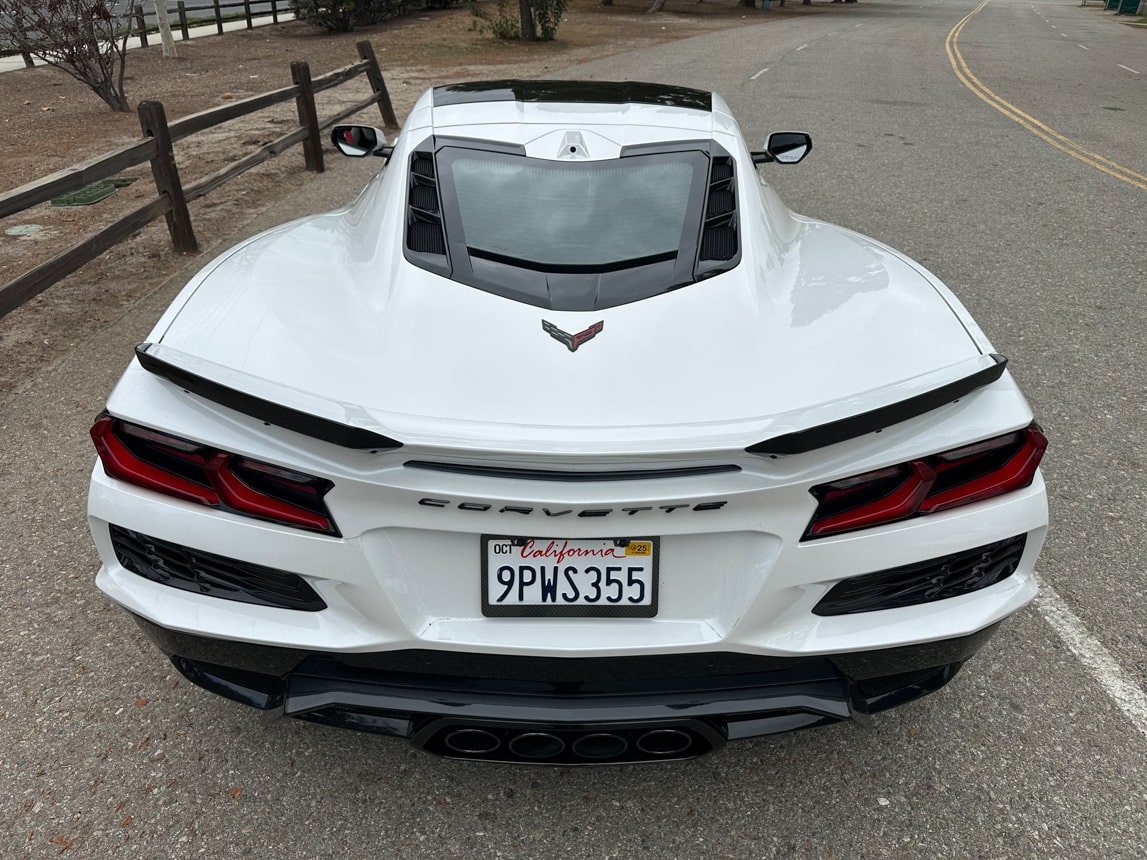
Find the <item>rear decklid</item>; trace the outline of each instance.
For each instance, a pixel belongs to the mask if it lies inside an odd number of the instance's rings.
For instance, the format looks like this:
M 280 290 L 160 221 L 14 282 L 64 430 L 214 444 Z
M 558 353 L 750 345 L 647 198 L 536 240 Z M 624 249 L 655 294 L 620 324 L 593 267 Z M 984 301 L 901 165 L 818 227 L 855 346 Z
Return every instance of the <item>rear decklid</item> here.
M 359 244 L 345 215 L 312 218 L 254 241 L 224 260 L 193 291 L 166 328 L 153 334 L 152 357 L 225 389 L 405 442 L 525 452 L 592 450 L 609 453 L 703 450 L 743 446 L 898 403 L 995 367 L 936 288 L 915 267 L 877 243 L 819 222 L 802 221 L 796 238 L 778 255 L 748 251 L 736 269 L 671 293 L 596 312 L 548 311 L 465 286 L 408 264 L 392 242 L 393 254 Z M 600 325 L 574 352 L 550 328 L 573 336 Z

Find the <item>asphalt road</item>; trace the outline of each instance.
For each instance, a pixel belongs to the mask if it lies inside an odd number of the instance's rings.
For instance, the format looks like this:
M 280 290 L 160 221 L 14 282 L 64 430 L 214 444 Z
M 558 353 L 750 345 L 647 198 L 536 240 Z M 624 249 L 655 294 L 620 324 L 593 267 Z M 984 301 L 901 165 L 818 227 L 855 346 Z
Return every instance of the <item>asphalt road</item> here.
M 1142 858 L 1147 840 L 1147 613 L 1144 603 L 1146 415 L 1144 218 L 1147 190 L 1038 136 L 961 82 L 949 57 L 951 31 L 978 6 L 971 0 L 875 0 L 769 25 L 729 31 L 564 70 L 565 76 L 646 79 L 716 88 L 729 100 L 751 141 L 779 128 L 808 130 L 816 145 L 805 165 L 766 169 L 793 209 L 868 232 L 923 261 L 956 291 L 1012 365 L 1052 443 L 1046 466 L 1053 525 L 1040 567 L 1046 596 L 1008 625 L 944 692 L 879 717 L 872 729 L 844 726 L 735 744 L 705 759 L 665 766 L 577 770 L 458 764 L 435 759 L 394 742 L 289 721 L 263 727 L 256 714 L 186 685 L 91 583 L 96 561 L 82 518 L 86 478 L 93 457 L 85 430 L 131 353 L 176 287 L 169 285 L 0 402 L 0 473 L 6 489 L 0 523 L 0 640 L 8 676 L 0 692 L 0 856 L 233 857 L 796 857 Z M 1139 174 L 1147 174 L 1147 36 L 1074 1 L 993 0 L 966 21 L 954 48 L 983 88 L 1080 148 Z M 374 165 L 345 161 L 243 231 L 345 201 Z

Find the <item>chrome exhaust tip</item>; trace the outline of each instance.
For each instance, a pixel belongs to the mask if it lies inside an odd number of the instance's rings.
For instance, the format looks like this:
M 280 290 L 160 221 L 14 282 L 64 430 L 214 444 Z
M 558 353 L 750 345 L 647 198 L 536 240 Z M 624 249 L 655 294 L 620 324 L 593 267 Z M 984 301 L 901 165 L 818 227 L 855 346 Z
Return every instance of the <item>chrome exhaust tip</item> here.
M 556 758 L 564 752 L 566 744 L 560 737 L 546 732 L 526 732 L 515 736 L 509 743 L 509 751 L 522 759 L 539 760 Z
M 484 729 L 476 728 L 461 728 L 449 733 L 444 737 L 443 742 L 450 750 L 461 755 L 474 756 L 489 754 L 497 750 L 501 744 L 500 739 L 493 733 Z
M 636 742 L 637 748 L 647 755 L 659 757 L 677 755 L 685 752 L 693 743 L 692 737 L 685 731 L 673 728 L 663 728 L 649 731 L 641 735 Z

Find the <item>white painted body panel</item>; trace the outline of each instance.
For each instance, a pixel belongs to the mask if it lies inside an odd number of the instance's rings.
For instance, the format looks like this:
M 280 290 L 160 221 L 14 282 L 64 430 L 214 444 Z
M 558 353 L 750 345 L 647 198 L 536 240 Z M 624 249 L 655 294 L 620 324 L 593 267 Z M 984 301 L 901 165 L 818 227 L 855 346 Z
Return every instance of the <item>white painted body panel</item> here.
M 224 639 L 334 652 L 417 648 L 569 656 L 721 650 L 794 656 L 886 648 L 968 635 L 1013 614 L 1036 593 L 1032 571 L 1048 521 L 1042 477 L 1026 489 L 944 513 L 816 541 L 800 541 L 815 506 L 809 487 L 1026 427 L 1033 417 L 1010 375 L 953 403 L 874 433 L 803 454 L 769 460 L 743 451 L 762 438 L 871 410 L 959 377 L 987 359 L 992 346 L 949 290 L 917 264 L 860 234 L 792 214 L 757 176 L 735 124 L 718 98 L 713 114 L 632 105 L 591 110 L 505 103 L 434 108 L 427 94 L 414 108 L 387 167 L 349 209 L 287 224 L 233 248 L 191 281 L 149 336 L 166 360 L 248 393 L 400 439 L 403 449 L 377 452 L 346 449 L 259 421 L 184 391 L 132 363 L 108 402 L 115 416 L 333 481 L 327 501 L 342 537 L 311 534 L 177 501 L 93 472 L 88 512 L 102 562 L 97 584 L 113 601 L 165 628 Z M 517 142 L 542 159 L 570 128 L 580 131 L 593 158 L 615 158 L 621 146 L 658 140 L 715 138 L 737 158 L 743 259 L 733 270 L 667 294 L 599 312 L 552 312 L 485 293 L 415 267 L 403 258 L 403 163 L 429 133 Z M 557 537 L 660 536 L 661 603 L 655 619 L 483 618 L 479 582 L 481 534 Z M 159 538 L 299 574 L 312 584 L 330 608 L 316 614 L 250 606 L 170 589 L 124 570 L 110 547 L 108 522 Z M 952 553 L 1028 532 L 1021 568 L 1007 580 L 969 595 L 915 607 L 825 618 L 810 614 L 815 603 L 840 579 Z M 741 471 L 703 477 L 572 483 L 482 477 L 406 468 L 415 459 L 468 463 L 570 467 L 736 464 Z M 543 318 L 572 333 L 602 319 L 604 331 L 573 354 L 541 329 Z M 541 508 L 650 508 L 603 518 L 546 518 Z M 717 500 L 728 502 L 716 511 L 660 510 Z M 534 507 L 529 516 L 498 511 L 504 505 Z M 450 501 L 441 508 L 418 504 L 425 497 Z M 491 505 L 485 512 L 457 508 L 465 502 Z

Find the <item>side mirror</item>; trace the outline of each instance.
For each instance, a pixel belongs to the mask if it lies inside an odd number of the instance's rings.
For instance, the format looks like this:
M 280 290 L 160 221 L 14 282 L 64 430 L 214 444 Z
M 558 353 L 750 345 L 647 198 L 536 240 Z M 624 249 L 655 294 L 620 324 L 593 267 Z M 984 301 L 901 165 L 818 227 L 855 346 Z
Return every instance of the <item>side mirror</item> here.
M 764 152 L 751 152 L 754 164 L 759 164 L 773 162 L 784 164 L 796 164 L 803 160 L 812 148 L 811 136 L 802 132 L 775 132 L 770 135 Z
M 373 155 L 389 158 L 393 151 L 393 147 L 387 145 L 384 131 L 374 127 L 353 125 L 337 125 L 332 129 L 331 142 L 345 155 L 351 157 L 361 157 Z

